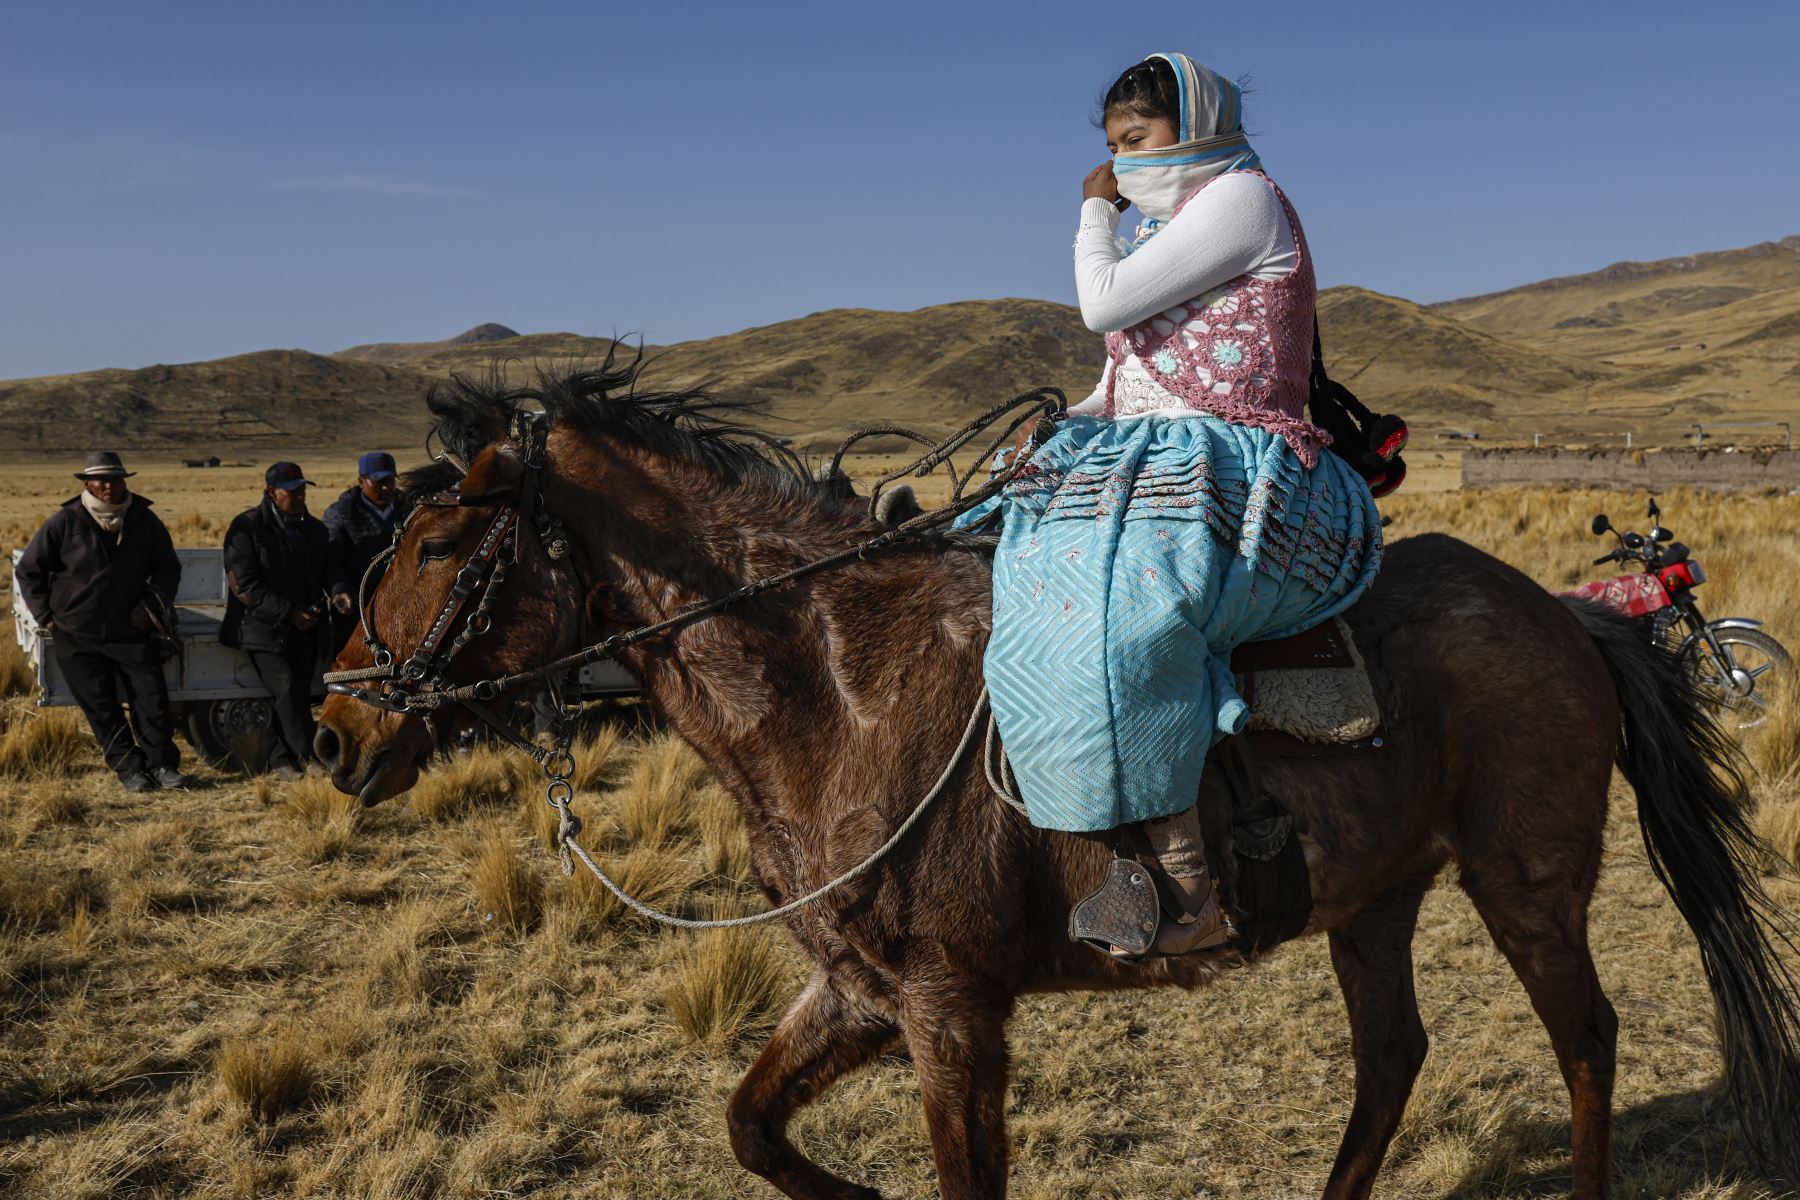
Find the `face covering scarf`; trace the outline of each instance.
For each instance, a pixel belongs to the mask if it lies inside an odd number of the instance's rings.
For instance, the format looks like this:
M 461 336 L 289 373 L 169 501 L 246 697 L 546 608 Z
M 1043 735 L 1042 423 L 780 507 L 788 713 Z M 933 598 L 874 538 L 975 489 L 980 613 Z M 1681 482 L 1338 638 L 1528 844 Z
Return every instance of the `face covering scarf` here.
M 105 533 L 114 535 L 116 539 L 122 539 L 122 529 L 126 513 L 130 506 L 133 498 L 129 492 L 123 501 L 117 504 L 108 504 L 84 489 L 81 495 L 81 500 L 84 508 Z
M 1241 128 L 1241 91 L 1237 85 L 1180 53 L 1161 53 L 1149 57 L 1165 59 L 1175 71 L 1180 101 L 1179 143 L 1151 150 L 1116 152 L 1113 161 L 1119 192 L 1145 215 L 1134 241 L 1122 248 L 1127 255 L 1154 235 L 1174 214 L 1177 207 L 1206 181 L 1231 170 L 1260 170 L 1261 163 Z

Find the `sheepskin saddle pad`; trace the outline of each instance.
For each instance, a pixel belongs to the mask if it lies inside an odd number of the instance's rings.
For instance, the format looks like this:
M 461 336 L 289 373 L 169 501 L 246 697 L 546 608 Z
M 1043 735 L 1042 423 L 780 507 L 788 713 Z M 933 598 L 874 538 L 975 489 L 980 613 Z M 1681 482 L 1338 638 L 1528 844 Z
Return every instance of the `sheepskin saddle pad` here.
M 1255 740 L 1275 740 L 1266 735 L 1283 735 L 1306 743 L 1375 749 L 1383 745 L 1381 712 L 1363 660 L 1346 623 L 1337 617 L 1289 639 L 1243 644 L 1232 655 L 1231 666 L 1240 679 L 1240 690 L 1253 712 L 1247 728 Z

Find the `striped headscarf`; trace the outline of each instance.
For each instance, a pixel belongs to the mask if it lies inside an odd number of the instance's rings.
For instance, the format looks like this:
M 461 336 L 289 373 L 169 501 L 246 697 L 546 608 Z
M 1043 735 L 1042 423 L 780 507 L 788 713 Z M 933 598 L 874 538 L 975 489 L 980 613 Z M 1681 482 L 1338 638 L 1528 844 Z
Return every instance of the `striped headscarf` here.
M 1136 205 L 1146 218 L 1132 248 L 1146 240 L 1172 217 L 1177 206 L 1209 179 L 1231 170 L 1256 170 L 1262 166 L 1242 129 L 1241 91 L 1236 84 L 1180 53 L 1162 53 L 1149 56 L 1167 61 L 1174 70 L 1180 102 L 1179 142 L 1158 149 L 1116 152 L 1112 163 L 1121 195 Z

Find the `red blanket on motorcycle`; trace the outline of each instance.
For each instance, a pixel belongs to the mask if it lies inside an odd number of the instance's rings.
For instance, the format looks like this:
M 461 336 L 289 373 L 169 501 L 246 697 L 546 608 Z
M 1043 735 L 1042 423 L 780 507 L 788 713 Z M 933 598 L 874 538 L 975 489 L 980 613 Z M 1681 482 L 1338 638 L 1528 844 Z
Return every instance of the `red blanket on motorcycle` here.
M 1646 616 L 1671 604 L 1667 590 L 1656 575 L 1645 572 L 1622 575 L 1611 579 L 1595 581 L 1561 594 L 1602 604 L 1630 617 Z

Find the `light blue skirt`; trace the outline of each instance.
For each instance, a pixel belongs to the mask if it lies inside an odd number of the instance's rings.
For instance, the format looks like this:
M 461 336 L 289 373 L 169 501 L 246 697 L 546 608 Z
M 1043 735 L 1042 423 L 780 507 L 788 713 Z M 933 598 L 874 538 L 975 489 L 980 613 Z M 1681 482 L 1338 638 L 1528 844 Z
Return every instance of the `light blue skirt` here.
M 1326 452 L 1309 472 L 1279 435 L 1209 417 L 1143 417 L 1114 421 L 1072 416 L 995 501 L 1005 522 L 994 565 L 993 630 L 983 663 L 995 718 L 1034 825 L 1068 831 L 1098 831 L 1182 811 L 1194 803 L 1206 755 L 1215 742 L 1241 730 L 1250 715 L 1228 667 L 1231 650 L 1242 642 L 1287 636 L 1320 623 L 1351 605 L 1375 577 L 1381 557 L 1380 519 L 1367 486 L 1338 456 Z

